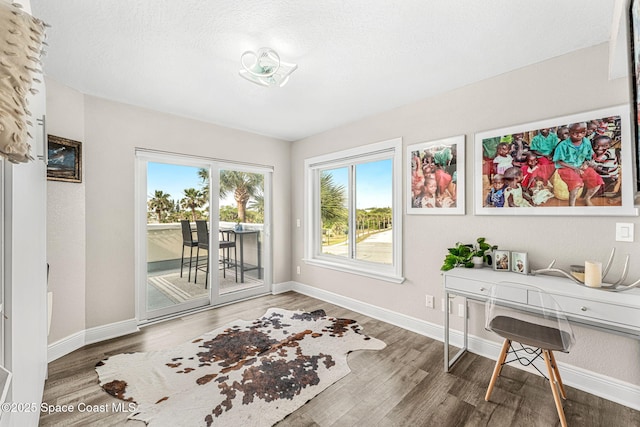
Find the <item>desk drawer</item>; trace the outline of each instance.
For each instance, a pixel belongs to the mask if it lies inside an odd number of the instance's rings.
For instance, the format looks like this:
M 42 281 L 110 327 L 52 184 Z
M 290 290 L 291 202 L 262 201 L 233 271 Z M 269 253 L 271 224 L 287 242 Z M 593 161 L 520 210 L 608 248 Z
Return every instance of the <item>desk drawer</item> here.
M 485 282 L 476 281 L 468 279 L 456 277 L 447 277 L 445 286 L 448 291 L 454 294 L 458 292 L 462 295 L 472 295 L 482 297 L 482 299 L 488 299 L 490 296 L 490 292 L 492 284 Z M 526 289 L 510 288 L 503 291 L 503 295 L 508 301 L 526 304 L 527 302 L 527 293 Z
M 450 292 L 455 294 L 457 290 L 462 294 L 472 294 L 482 296 L 488 298 L 490 291 L 491 286 L 487 283 L 463 278 L 455 277 L 446 277 L 445 288 Z
M 586 319 L 592 319 L 601 323 L 607 324 L 608 323 L 622 325 L 635 329 L 640 329 L 640 308 L 630 307 L 599 301 L 593 301 L 563 296 L 555 295 L 553 296 L 567 316 L 574 316 Z

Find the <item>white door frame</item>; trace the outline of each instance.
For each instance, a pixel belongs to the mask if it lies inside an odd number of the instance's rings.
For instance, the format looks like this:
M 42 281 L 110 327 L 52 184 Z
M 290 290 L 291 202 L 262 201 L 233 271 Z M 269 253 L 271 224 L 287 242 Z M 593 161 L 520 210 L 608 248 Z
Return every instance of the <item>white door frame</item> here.
M 140 324 L 150 320 L 169 316 L 191 310 L 217 306 L 271 292 L 272 272 L 271 216 L 272 175 L 273 168 L 267 166 L 251 165 L 215 159 L 141 149 L 136 149 L 135 195 L 135 247 L 136 319 Z M 167 163 L 208 169 L 210 174 L 209 205 L 209 230 L 219 230 L 219 170 L 234 170 L 252 173 L 260 173 L 264 175 L 265 216 L 262 242 L 263 285 L 222 295 L 220 295 L 218 274 L 211 274 L 218 269 L 209 268 L 209 293 L 206 297 L 192 300 L 149 312 L 147 308 L 146 289 L 147 280 L 147 162 Z M 214 248 L 219 246 L 219 233 L 210 233 L 209 247 Z M 217 265 L 217 260 L 210 259 L 210 266 Z M 217 251 L 210 251 L 208 256 L 217 255 Z

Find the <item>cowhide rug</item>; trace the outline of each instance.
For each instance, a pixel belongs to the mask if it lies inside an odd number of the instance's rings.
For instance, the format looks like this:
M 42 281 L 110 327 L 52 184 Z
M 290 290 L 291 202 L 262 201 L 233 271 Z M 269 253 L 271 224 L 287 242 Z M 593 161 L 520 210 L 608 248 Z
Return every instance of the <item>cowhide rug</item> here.
M 353 320 L 328 317 L 323 310 L 308 312 L 270 308 L 263 317 L 253 321 L 238 320 L 231 325 L 219 328 L 179 347 L 161 351 L 121 354 L 107 358 L 96 365 L 101 387 L 110 394 L 120 399 L 137 404 L 137 409 L 129 418 L 146 422 L 151 426 L 270 426 L 282 419 L 350 372 L 347 362 L 347 353 L 363 349 L 378 350 L 386 347 L 384 342 L 364 335 L 359 325 Z

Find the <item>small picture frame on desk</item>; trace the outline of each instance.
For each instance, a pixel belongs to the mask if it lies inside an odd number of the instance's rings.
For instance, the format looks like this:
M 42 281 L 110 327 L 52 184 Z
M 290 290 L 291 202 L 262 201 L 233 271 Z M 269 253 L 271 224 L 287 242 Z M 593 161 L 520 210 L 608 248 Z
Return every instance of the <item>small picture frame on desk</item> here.
M 494 262 L 493 267 L 495 271 L 510 271 L 511 260 L 510 257 L 510 251 L 502 250 L 497 250 L 493 252 L 493 258 Z
M 523 274 L 527 275 L 529 270 L 527 254 L 526 252 L 521 252 L 511 251 L 511 271 L 516 273 Z

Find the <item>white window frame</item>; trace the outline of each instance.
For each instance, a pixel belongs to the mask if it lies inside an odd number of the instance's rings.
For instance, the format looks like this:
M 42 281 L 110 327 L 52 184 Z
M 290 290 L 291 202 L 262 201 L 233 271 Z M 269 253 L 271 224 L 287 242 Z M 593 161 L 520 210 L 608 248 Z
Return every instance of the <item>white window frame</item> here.
M 393 139 L 306 159 L 305 160 L 305 256 L 304 261 L 309 264 L 402 284 L 404 280 L 403 274 L 402 239 L 403 235 L 402 228 L 403 211 L 402 196 L 402 177 L 402 138 Z M 320 174 L 322 170 L 348 166 L 389 158 L 392 162 L 392 187 L 393 261 L 391 265 L 325 254 L 321 253 L 320 198 Z M 353 196 L 355 189 L 355 183 L 351 183 L 349 190 L 349 203 L 350 219 L 353 206 Z M 349 229 L 353 233 L 351 223 Z

